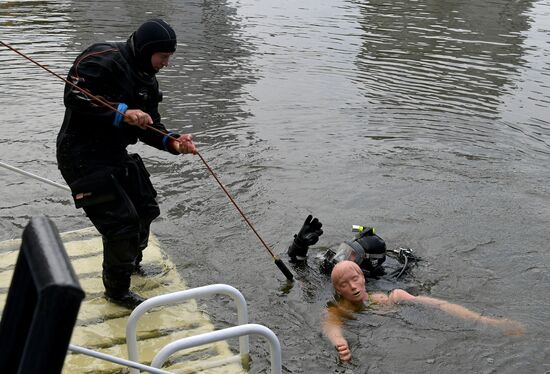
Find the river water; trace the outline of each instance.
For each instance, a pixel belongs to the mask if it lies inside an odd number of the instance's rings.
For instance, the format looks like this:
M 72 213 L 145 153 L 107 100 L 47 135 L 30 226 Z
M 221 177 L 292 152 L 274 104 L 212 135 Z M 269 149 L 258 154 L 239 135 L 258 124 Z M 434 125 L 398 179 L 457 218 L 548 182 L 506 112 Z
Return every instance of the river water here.
M 464 373 L 550 373 L 549 171 L 550 141 L 550 3 L 546 1 L 467 0 L 365 1 L 340 0 L 266 1 L 3 1 L 0 5 L 0 39 L 64 76 L 77 54 L 91 42 L 124 40 L 145 18 L 163 17 L 175 28 L 180 42 L 172 64 L 158 75 L 165 99 L 160 108 L 167 128 L 193 134 L 200 151 L 270 248 L 288 264 L 286 249 L 308 213 L 321 219 L 325 233 L 311 250 L 307 268 L 289 267 L 298 280 L 289 285 L 263 247 L 196 156 L 175 157 L 138 144 L 129 149 L 142 153 L 158 192 L 162 213 L 152 228 L 190 286 L 226 282 L 242 291 L 249 304 L 251 322 L 265 324 L 279 336 L 283 350 L 284 373 L 410 373 L 433 372 Z M 331 294 L 329 281 L 317 271 L 320 253 L 352 237 L 351 224 L 373 225 L 390 248 L 411 247 L 422 260 L 403 285 L 412 292 L 446 299 L 487 315 L 506 317 L 524 323 L 526 335 L 509 337 L 496 330 L 452 318 L 434 310 L 404 305 L 387 314 L 363 313 L 344 327 L 355 358 L 350 365 L 338 364 L 333 347 L 320 334 L 320 317 Z M 0 160 L 62 183 L 55 161 L 55 138 L 63 117 L 62 82 L 2 46 L 0 50 Z M 62 191 L 1 169 L 0 240 L 17 238 L 32 215 L 47 214 L 63 232 L 90 225 Z M 203 300 L 204 306 L 218 327 L 234 324 L 235 314 L 225 300 Z M 251 338 L 252 372 L 269 372 L 269 351 L 263 339 Z

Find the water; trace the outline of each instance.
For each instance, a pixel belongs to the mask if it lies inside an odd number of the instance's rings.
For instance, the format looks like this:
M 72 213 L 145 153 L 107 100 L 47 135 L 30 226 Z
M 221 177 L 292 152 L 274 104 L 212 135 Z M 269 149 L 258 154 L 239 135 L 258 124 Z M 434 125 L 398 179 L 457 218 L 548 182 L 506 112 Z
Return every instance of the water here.
M 548 229 L 550 225 L 549 190 L 550 120 L 550 4 L 546 1 L 321 1 L 163 1 L 153 5 L 145 1 L 5 1 L 0 6 L 0 38 L 64 76 L 77 53 L 92 42 L 122 40 L 146 18 L 160 16 L 174 26 L 180 43 L 172 65 L 158 75 L 165 98 L 161 110 L 168 128 L 193 133 L 200 151 L 267 243 L 287 263 L 284 251 L 308 214 L 318 216 L 326 232 L 311 253 L 307 269 L 292 269 L 298 281 L 289 286 L 265 250 L 196 156 L 175 157 L 140 145 L 131 147 L 144 155 L 158 191 L 162 214 L 152 227 L 190 287 L 219 282 L 236 286 L 248 300 L 252 322 L 265 324 L 276 332 L 283 347 L 284 372 L 323 373 L 467 372 L 500 373 L 544 373 L 550 371 Z M 374 225 L 390 247 L 410 246 L 425 260 L 414 270 L 413 291 L 449 300 L 486 314 L 511 318 L 526 324 L 526 336 L 512 337 L 426 309 L 405 306 L 385 315 L 363 314 L 345 327 L 355 357 L 352 365 L 338 365 L 333 347 L 320 335 L 320 315 L 331 293 L 328 280 L 317 272 L 318 254 L 351 236 L 351 224 Z M 1 161 L 62 183 L 55 161 L 55 138 L 63 116 L 62 82 L 4 48 L 0 48 Z M 62 231 L 89 226 L 87 219 L 71 205 L 64 192 L 1 169 L 3 184 L 0 205 L 0 240 L 16 238 L 32 215 L 48 214 Z M 235 317 L 225 301 L 203 301 L 212 318 L 220 328 L 235 323 Z M 269 372 L 267 345 L 260 338 L 252 338 L 253 372 Z

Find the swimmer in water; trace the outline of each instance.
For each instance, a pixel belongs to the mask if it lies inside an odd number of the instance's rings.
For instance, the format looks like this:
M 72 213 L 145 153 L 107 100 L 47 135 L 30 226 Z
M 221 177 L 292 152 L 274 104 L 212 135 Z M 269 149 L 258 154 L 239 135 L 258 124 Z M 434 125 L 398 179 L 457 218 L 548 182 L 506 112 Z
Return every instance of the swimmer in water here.
M 459 305 L 450 303 L 444 300 L 423 296 L 414 296 L 401 289 L 395 289 L 388 294 L 379 292 L 367 293 L 365 286 L 365 277 L 360 267 L 354 261 L 342 261 L 335 265 L 331 274 L 331 280 L 336 293 L 336 303 L 328 308 L 323 321 L 323 333 L 335 347 L 342 362 L 347 362 L 351 360 L 351 351 L 343 333 L 343 324 L 346 319 L 350 319 L 353 313 L 361 310 L 370 305 L 384 305 L 389 306 L 403 302 L 411 302 L 437 308 L 451 315 L 461 318 L 476 321 L 503 329 L 508 335 L 521 335 L 525 332 L 523 326 L 516 321 L 487 317 Z

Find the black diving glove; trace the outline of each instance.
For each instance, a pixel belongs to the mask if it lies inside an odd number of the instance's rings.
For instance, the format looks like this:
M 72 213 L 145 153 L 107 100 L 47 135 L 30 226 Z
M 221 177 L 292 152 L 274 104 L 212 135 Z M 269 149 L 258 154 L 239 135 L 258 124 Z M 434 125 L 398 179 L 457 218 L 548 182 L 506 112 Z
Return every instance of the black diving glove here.
M 306 260 L 308 249 L 310 245 L 316 244 L 323 233 L 322 228 L 322 223 L 311 215 L 308 215 L 302 227 L 298 233 L 294 235 L 294 241 L 290 246 L 287 253 L 291 259 L 291 262 L 302 261 Z

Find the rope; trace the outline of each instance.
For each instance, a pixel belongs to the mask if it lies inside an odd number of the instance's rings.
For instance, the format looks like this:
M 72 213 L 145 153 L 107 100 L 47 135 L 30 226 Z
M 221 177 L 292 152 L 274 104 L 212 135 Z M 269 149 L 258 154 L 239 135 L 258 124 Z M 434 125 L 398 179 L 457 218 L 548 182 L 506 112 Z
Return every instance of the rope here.
M 276 257 L 243 212 L 225 187 L 208 164 L 201 154 L 197 151 L 196 153 L 207 168 L 218 184 L 238 211 L 242 217 L 275 261 L 276 264 L 283 273 L 289 280 L 293 280 L 293 276 L 281 260 Z M 0 40 L 0 43 L 4 46 L 48 72 L 71 86 L 77 89 L 84 94 L 108 108 L 124 116 L 124 113 L 119 111 L 103 99 L 80 87 L 61 76 L 23 53 Z M 163 135 L 174 140 L 178 139 L 161 130 L 147 124 L 146 127 Z

